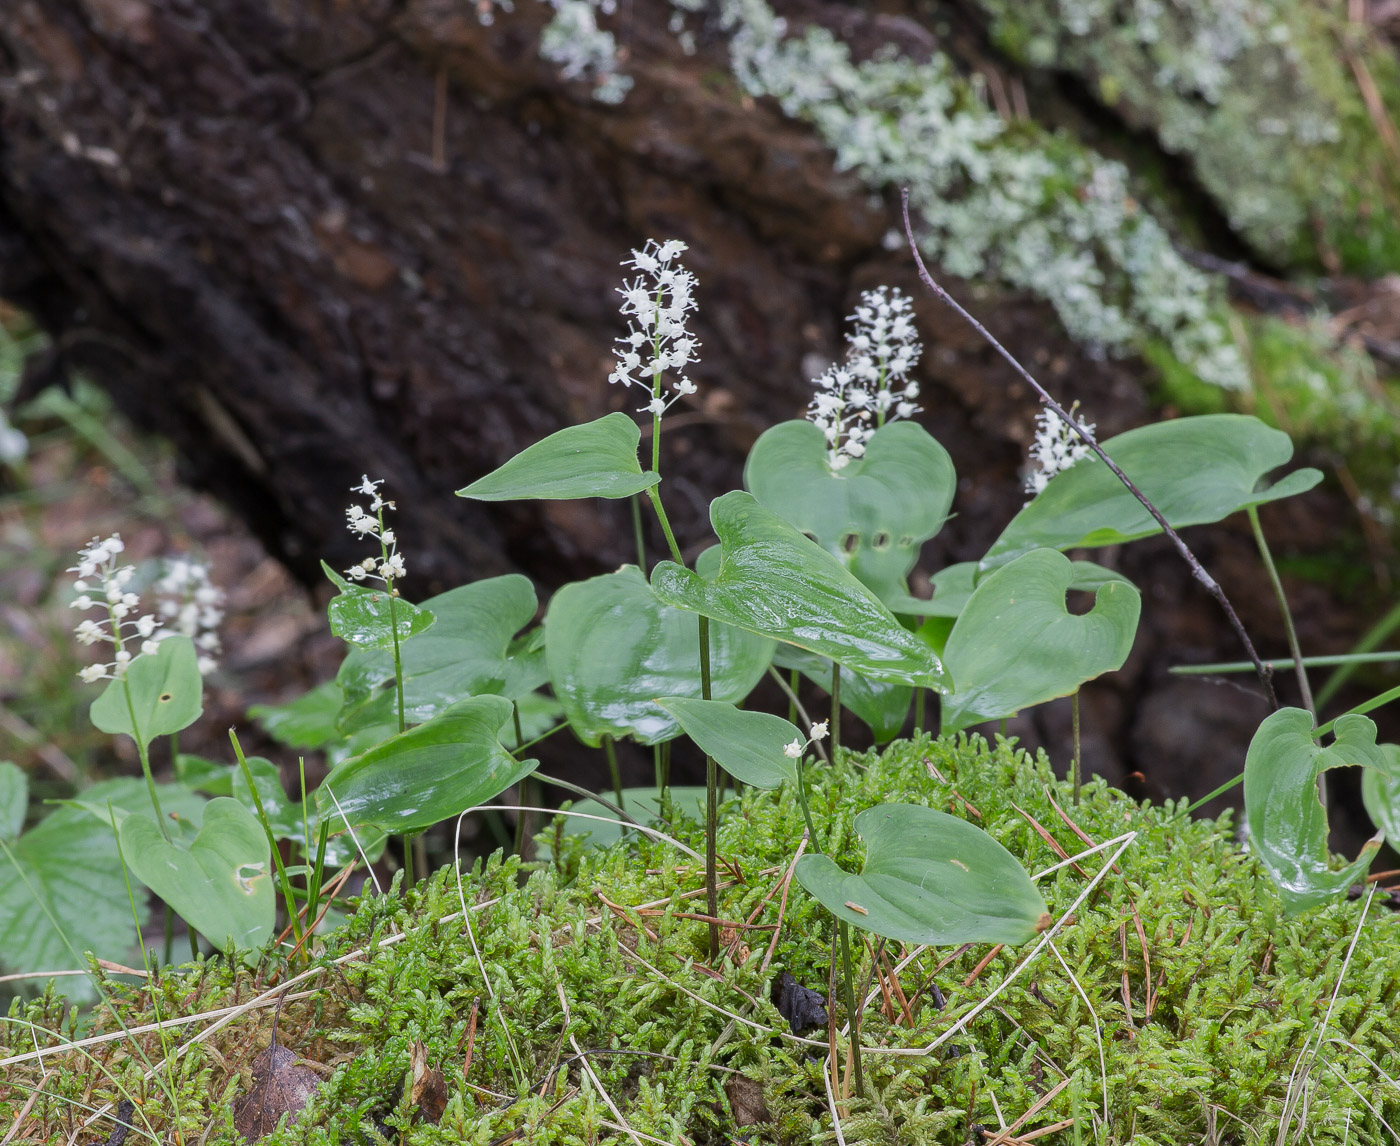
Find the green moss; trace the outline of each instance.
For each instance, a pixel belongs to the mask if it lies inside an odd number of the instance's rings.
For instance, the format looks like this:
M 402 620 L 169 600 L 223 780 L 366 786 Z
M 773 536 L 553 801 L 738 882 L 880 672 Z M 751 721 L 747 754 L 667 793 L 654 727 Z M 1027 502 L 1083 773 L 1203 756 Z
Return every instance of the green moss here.
M 1395 211 L 1395 188 L 1386 173 L 1393 165 L 1363 99 L 1347 53 L 1365 67 L 1382 96 L 1393 101 L 1400 89 L 1393 53 L 1350 34 L 1344 6 L 1288 3 L 1283 0 L 1188 0 L 1170 5 L 1123 5 L 1100 0 L 978 0 L 993 19 L 993 36 L 1004 52 L 1030 66 L 1073 72 L 1099 101 L 1134 126 L 1150 130 L 1167 152 L 1188 158 L 1198 180 L 1221 207 L 1233 227 L 1267 260 L 1281 267 L 1311 270 L 1322 266 L 1321 249 L 1335 251 L 1345 269 L 1364 274 L 1383 274 L 1400 265 L 1400 230 Z
M 1016 1118 L 1065 1076 L 1072 1081 L 1027 1127 L 1079 1116 L 1080 1138 L 1067 1130 L 1039 1140 L 1172 1145 L 1204 1139 L 1212 1122 L 1240 1143 L 1274 1141 L 1292 1073 L 1341 983 L 1308 1084 L 1306 1138 L 1316 1144 L 1377 1141 L 1400 1100 L 1381 1080 L 1400 1071 L 1391 1021 L 1400 991 L 1400 919 L 1374 908 L 1342 973 L 1361 907 L 1344 902 L 1289 920 L 1256 865 L 1234 842 L 1231 822 L 1188 821 L 1176 808 L 1140 805 L 1096 782 L 1075 809 L 1043 760 L 976 740 L 907 743 L 814 772 L 813 811 L 833 855 L 855 865 L 860 848 L 849 827 L 855 812 L 888 799 L 921 802 L 976 819 L 1034 871 L 1058 862 L 1031 818 L 1071 853 L 1082 847 L 1050 798 L 1094 840 L 1139 832 L 1118 866 L 1055 941 L 1078 986 L 1048 951 L 946 1047 L 922 1057 L 865 1056 L 874 1098 L 848 1103 L 842 1122 L 847 1142 L 964 1143 L 973 1124 Z M 552 1077 L 574 1038 L 633 1129 L 668 1142 L 734 1139 L 724 1081 L 735 1070 L 761 1083 L 773 1122 L 743 1131 L 753 1143 L 831 1141 L 831 1119 L 823 1098 L 821 1050 L 793 1043 L 768 999 L 770 978 L 781 969 L 820 989 L 829 976 L 830 918 L 794 885 L 771 968 L 759 971 L 769 932 L 747 933 L 748 959 L 703 974 L 706 927 L 679 914 L 696 907 L 701 867 L 669 844 L 641 841 L 600 852 L 562 848 L 572 870 L 543 865 L 522 884 L 516 861 L 495 859 L 466 878 L 475 940 L 492 987 L 487 988 L 458 911 L 457 884 L 449 871 L 411 892 L 366 899 L 321 956 L 314 994 L 285 1004 L 280 1026 L 283 1043 L 333 1069 L 299 1122 L 267 1139 L 274 1143 L 376 1142 L 376 1123 L 407 1143 L 488 1143 L 515 1132 L 531 1143 L 628 1142 L 574 1061 Z M 94 1049 L 95 1061 L 53 1055 L 26 1135 L 59 1142 L 75 1119 L 72 1100 L 114 1098 L 119 1086 L 146 1096 L 142 1114 L 167 1141 L 176 1120 L 190 1142 L 204 1133 L 212 1104 L 208 1142 L 231 1142 L 231 1100 L 247 1086 L 239 1074 L 269 1037 L 271 1014 L 251 1013 L 185 1055 L 169 1084 L 181 1106 L 177 1120 L 126 1041 Z M 927 951 L 899 976 L 914 1013 L 914 1029 L 891 1023 L 876 1003 L 865 1015 L 866 1046 L 924 1047 L 1002 982 L 1025 952 Z M 722 892 L 721 915 L 744 920 L 782 877 L 801 832 L 801 813 L 788 793 L 748 792 L 726 806 L 719 847 L 735 882 Z M 166 1015 L 248 999 L 257 984 L 208 965 L 162 980 L 155 992 Z M 415 1041 L 446 1074 L 451 1100 L 438 1127 L 417 1118 L 403 1090 Z M 31 1063 L 9 1067 L 0 1086 L 0 1124 L 8 1124 L 40 1076 Z M 1053 910 L 1063 913 L 1085 886 L 1085 877 L 1068 867 L 1041 882 Z M 0 1036 L 0 1058 L 26 1051 L 33 1043 L 16 1010 Z M 460 1075 L 471 1006 L 482 1002 L 468 1087 Z M 32 1004 L 24 1018 L 53 1028 L 60 1005 L 50 996 Z M 145 990 L 120 1002 L 129 1025 L 151 1017 Z M 942 1011 L 921 986 L 932 981 L 949 1000 Z M 759 924 L 776 922 L 777 896 L 757 914 Z M 634 907 L 660 900 L 663 914 L 640 916 Z M 676 833 L 694 846 L 700 829 L 683 823 Z M 146 1053 L 159 1058 L 158 1042 L 143 1035 Z

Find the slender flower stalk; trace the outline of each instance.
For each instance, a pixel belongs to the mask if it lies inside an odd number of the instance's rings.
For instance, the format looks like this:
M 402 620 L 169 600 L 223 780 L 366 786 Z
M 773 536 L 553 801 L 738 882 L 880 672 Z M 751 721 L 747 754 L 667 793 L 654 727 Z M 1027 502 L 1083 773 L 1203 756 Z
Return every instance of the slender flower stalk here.
M 396 533 L 386 525 L 385 510 L 396 510 L 395 503 L 382 498 L 377 490 L 384 479 L 372 480 L 362 474 L 362 482 L 351 491 L 370 499 L 368 511 L 355 503 L 346 509 L 347 527 L 358 536 L 371 537 L 379 542 L 380 553 L 378 557 L 369 557 L 345 570 L 345 575 L 355 581 L 376 580 L 383 582 L 389 595 L 390 617 L 398 711 L 398 730 L 401 734 L 406 729 L 402 662 L 395 603 L 400 594 L 396 582 L 407 574 L 404 560 L 397 550 Z

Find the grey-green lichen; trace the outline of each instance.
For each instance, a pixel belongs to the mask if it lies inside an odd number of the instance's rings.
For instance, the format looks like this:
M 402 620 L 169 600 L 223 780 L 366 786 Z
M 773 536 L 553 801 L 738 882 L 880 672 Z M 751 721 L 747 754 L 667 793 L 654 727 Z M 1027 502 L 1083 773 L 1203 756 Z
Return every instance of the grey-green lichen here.
M 1149 129 L 1166 152 L 1182 157 L 1237 233 L 1274 266 L 1313 270 L 1334 252 L 1343 268 L 1366 274 L 1388 273 L 1400 265 L 1397 183 L 1391 174 L 1397 157 L 1387 150 L 1373 120 L 1395 88 L 1395 60 L 1390 50 L 1370 45 L 1347 21 L 1347 7 L 1285 0 L 1014 0 L 976 0 L 992 18 L 993 40 L 1013 57 L 1031 67 L 1076 74 L 1094 97 L 1133 126 Z M 1369 87 L 1376 106 L 1368 110 L 1365 92 Z
M 1236 845 L 1230 822 L 1190 821 L 1178 807 L 1141 805 L 1097 782 L 1076 808 L 1043 760 L 979 741 L 923 739 L 812 771 L 814 816 L 827 850 L 849 868 L 860 863 L 853 815 L 879 801 L 909 801 L 949 810 L 987 829 L 1034 873 L 1060 862 L 1042 831 L 1071 855 L 1084 847 L 1074 828 L 1101 842 L 1135 830 L 1137 838 L 1054 941 L 1021 977 L 936 1053 L 909 1057 L 866 1053 L 872 1100 L 847 1099 L 839 1112 L 846 1142 L 958 1146 L 1025 1113 L 1062 1080 L 1070 1082 L 1023 1126 L 1029 1132 L 1073 1117 L 1078 1125 L 1036 1139 L 1051 1146 L 1087 1143 L 1171 1146 L 1212 1140 L 1250 1146 L 1294 1138 L 1324 1146 L 1387 1141 L 1381 1121 L 1400 1118 L 1400 1051 L 1392 1020 L 1400 993 L 1400 918 L 1344 901 L 1289 919 L 1256 863 Z M 770 1000 L 770 983 L 781 970 L 825 994 L 831 963 L 831 918 L 794 884 L 786 901 L 772 965 L 761 969 L 771 930 L 738 932 L 734 958 L 705 969 L 706 925 L 684 914 L 700 911 L 701 866 L 667 842 L 627 841 L 603 853 L 551 836 L 555 858 L 521 883 L 518 863 L 497 858 L 464 878 L 474 930 L 463 930 L 451 871 L 410 892 L 366 898 L 320 956 L 309 996 L 288 1001 L 280 1017 L 282 1043 L 330 1068 L 299 1123 L 276 1132 L 268 1143 L 493 1143 L 510 1134 L 532 1143 L 633 1143 L 573 1054 L 577 1042 L 616 1109 L 635 1132 L 665 1142 L 831 1143 L 836 1139 L 822 1079 L 826 1032 L 811 1030 L 816 1046 L 794 1042 Z M 141 1079 L 148 1066 L 125 1040 L 89 1049 L 90 1058 L 56 1053 L 0 1070 L 0 1125 L 8 1125 L 48 1070 L 21 1134 L 27 1141 L 64 1141 L 85 1111 L 126 1091 L 142 1096 L 138 1124 L 166 1140 L 232 1142 L 231 1106 L 249 1085 L 242 1073 L 270 1035 L 271 1012 L 249 1013 L 181 1057 L 167 1091 Z M 874 983 L 862 1040 L 868 1048 L 925 1047 L 1000 985 L 1029 951 L 976 947 L 919 954 L 898 976 L 912 1019 Z M 748 791 L 725 807 L 718 846 L 727 877 L 720 916 L 770 927 L 779 920 L 780 884 L 802 833 L 802 814 L 788 787 L 773 793 Z M 165 1016 L 246 1000 L 268 980 L 208 964 L 159 981 L 153 994 Z M 407 1087 L 415 1042 L 446 1075 L 449 1099 L 440 1124 L 426 1122 Z M 0 1025 L 0 1059 L 34 1049 L 28 1021 L 54 1028 L 62 1005 L 50 995 Z M 1040 881 L 1051 910 L 1062 915 L 1106 861 L 1101 854 Z M 737 1072 L 761 1086 L 771 1121 L 738 1129 L 726 1088 Z M 119 1004 L 129 1026 L 151 1018 L 152 991 L 133 989 Z M 872 948 L 856 942 L 859 981 L 869 982 Z M 699 826 L 681 821 L 674 834 L 695 847 Z M 167 1053 L 154 1035 L 140 1041 L 152 1062 Z M 474 999 L 481 1005 L 473 1039 L 469 1034 Z

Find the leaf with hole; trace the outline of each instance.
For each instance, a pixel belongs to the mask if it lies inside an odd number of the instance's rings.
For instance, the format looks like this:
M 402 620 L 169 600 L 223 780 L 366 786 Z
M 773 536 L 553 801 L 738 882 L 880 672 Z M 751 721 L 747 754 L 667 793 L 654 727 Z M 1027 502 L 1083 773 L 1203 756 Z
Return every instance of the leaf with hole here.
M 786 780 L 796 780 L 795 761 L 785 755 L 784 749 L 794 741 L 805 744 L 806 739 L 792 723 L 778 716 L 762 712 L 740 710 L 728 702 L 679 697 L 665 697 L 657 703 L 675 717 L 685 732 L 699 748 L 739 781 L 761 789 L 776 789 Z
M 529 635 L 516 642 L 513 636 L 533 619 L 538 605 L 532 584 L 525 576 L 511 574 L 470 583 L 429 599 L 424 604 L 438 620 L 431 630 L 403 643 L 401 650 L 406 723 L 423 723 L 458 701 L 472 695 L 493 694 L 514 698 L 528 694 L 547 680 L 544 655 Z M 344 698 L 338 721 L 342 733 L 354 732 L 379 724 L 397 724 L 397 703 L 393 657 L 387 650 L 356 651 L 346 657 L 336 677 Z
M 403 642 L 428 630 L 435 621 L 433 613 L 392 594 L 384 587 L 368 587 L 351 584 L 322 560 L 322 569 L 340 592 L 328 605 L 329 628 L 341 639 L 362 649 L 391 649 L 396 641 Z
M 827 855 L 805 855 L 796 864 L 796 876 L 801 885 L 839 919 L 889 939 L 916 944 L 1005 943 L 1013 946 L 1033 938 L 1052 922 L 1043 899 L 1017 859 L 985 831 L 954 816 L 918 805 L 888 804 L 865 810 L 855 818 L 855 829 L 865 843 L 866 859 L 860 875 L 848 874 Z
M 133 658 L 123 678 L 110 681 L 104 691 L 91 705 L 90 718 L 96 728 L 110 734 L 123 733 L 144 746 L 159 737 L 177 732 L 194 723 L 202 713 L 203 681 L 198 669 L 195 646 L 188 637 L 176 636 L 160 642 L 155 652 Z
M 711 521 L 722 545 L 719 574 L 711 581 L 672 562 L 663 561 L 653 570 L 651 584 L 660 601 L 769 638 L 800 646 L 871 678 L 941 688 L 948 683 L 942 665 L 926 644 L 902 627 L 874 594 L 819 545 L 743 491 L 734 491 L 711 502 Z
M 616 411 L 594 421 L 560 430 L 521 451 L 499 468 L 456 492 L 457 496 L 486 501 L 530 499 L 623 498 L 644 491 L 662 480 L 656 472 L 642 471 L 636 454 L 641 435 L 636 423 L 627 415 Z
M 1324 747 L 1313 739 L 1313 717 L 1303 709 L 1282 707 L 1259 725 L 1248 749 L 1244 774 L 1244 796 L 1251 848 L 1271 878 L 1289 915 L 1301 913 L 1340 895 L 1363 877 L 1381 844 L 1379 834 L 1365 844 L 1356 860 L 1334 871 L 1328 846 L 1328 816 L 1318 797 L 1317 777 L 1328 769 L 1357 764 L 1387 772 L 1390 765 L 1385 753 L 1375 744 L 1376 726 L 1369 718 L 1359 715 L 1342 716 L 1333 724 L 1334 744 Z
M 275 913 L 273 866 L 266 836 L 258 820 L 235 799 L 218 796 L 205 806 L 202 827 L 186 851 L 164 841 L 153 818 L 132 813 L 121 823 L 120 836 L 123 857 L 132 874 L 169 904 L 192 927 L 220 948 L 260 949 L 272 935 Z
M 1092 610 L 1083 616 L 1068 613 L 1065 596 L 1075 576 L 1070 559 L 1051 549 L 1036 549 L 986 576 L 969 597 L 947 640 L 943 660 L 956 685 L 942 700 L 942 731 L 947 734 L 983 721 L 1003 718 L 1032 705 L 1074 692 L 1083 682 L 1121 667 L 1131 649 L 1141 606 L 1140 593 L 1127 581 L 1110 579 L 1098 588 Z
M 1270 485 L 1262 484 L 1266 474 L 1291 460 L 1294 448 L 1287 435 L 1248 415 L 1215 414 L 1169 420 L 1134 429 L 1101 443 L 1102 447 L 1174 528 L 1218 521 L 1239 510 L 1307 491 L 1322 479 L 1320 471 L 1309 468 L 1297 469 Z M 1144 507 L 1097 457 L 1089 456 L 1053 477 L 1045 489 L 1018 513 L 980 562 L 984 571 L 1000 566 L 1035 548 L 1071 549 L 1104 546 L 1154 535 L 1161 529 Z
M 335 767 L 315 792 L 318 811 L 338 825 L 342 811 L 352 828 L 366 823 L 399 833 L 426 828 L 495 797 L 537 768 L 538 760 L 516 761 L 498 741 L 498 732 L 511 718 L 511 701 L 499 696 L 483 695 L 456 702 L 429 721 L 396 736 Z
M 918 558 L 922 544 L 938 532 L 946 520 L 956 486 L 956 475 L 946 450 L 921 426 L 907 421 L 892 422 L 876 430 L 866 444 L 865 453 L 837 471 L 830 468 L 826 438 L 816 426 L 802 419 L 776 424 L 761 435 L 750 452 L 744 471 L 744 485 L 762 504 L 814 539 L 882 600 L 908 595 L 905 579 Z
M 695 615 L 659 601 L 639 569 L 629 564 L 616 572 L 563 586 L 551 600 L 544 622 L 547 665 L 553 689 L 576 735 L 588 745 L 597 746 L 604 736 L 629 737 L 649 746 L 679 736 L 677 720 L 657 703 L 658 696 L 700 696 L 698 622 Z M 775 649 L 772 641 L 724 624 L 710 625 L 712 698 L 736 702 L 745 698 L 765 672 Z

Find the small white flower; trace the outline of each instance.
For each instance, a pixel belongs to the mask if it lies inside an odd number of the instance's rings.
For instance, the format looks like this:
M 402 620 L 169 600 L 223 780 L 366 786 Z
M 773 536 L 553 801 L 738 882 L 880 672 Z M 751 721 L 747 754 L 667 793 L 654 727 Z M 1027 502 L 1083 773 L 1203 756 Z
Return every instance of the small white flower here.
M 367 574 L 362 565 L 357 564 L 345 570 L 346 576 L 353 580 L 358 581 L 364 580 Z
M 828 733 L 829 725 L 827 721 L 817 721 L 811 727 L 811 737 L 813 741 L 819 741 L 825 738 Z
M 197 658 L 197 668 L 201 675 L 207 676 L 217 668 L 217 661 L 212 657 L 205 655 Z
M 81 594 L 85 594 L 90 586 L 84 581 L 80 579 L 74 582 L 74 590 Z M 85 608 L 89 606 L 82 606 Z
M 88 595 L 83 594 L 70 603 L 70 608 L 76 608 L 82 610 L 86 610 L 94 607 L 96 603 Z
M 790 759 L 800 759 L 803 754 L 804 746 L 800 739 L 795 739 L 784 747 L 784 756 Z
M 141 648 L 141 655 L 150 655 L 156 653 L 159 649 L 160 641 L 153 639 L 144 641 Z
M 372 498 L 377 497 L 377 487 L 382 484 L 383 478 L 372 482 L 367 475 L 362 475 L 362 482 L 357 486 L 352 488 L 352 492 L 360 493 L 364 496 Z
M 81 644 L 88 645 L 95 643 L 99 640 L 104 639 L 106 635 L 96 622 L 85 619 L 79 623 L 75 631 L 77 639 Z
M 93 683 L 98 680 L 104 679 L 107 673 L 107 666 L 104 664 L 95 664 L 87 666 L 80 670 L 78 674 L 81 680 L 85 683 Z
M 149 638 L 155 630 L 157 626 L 157 620 L 155 616 L 151 614 L 146 614 L 139 618 L 136 623 L 136 630 L 138 635 L 142 638 Z
M 397 533 L 385 525 L 384 512 L 396 508 L 394 503 L 381 497 L 378 490 L 384 479 L 372 480 L 365 475 L 360 486 L 353 491 L 372 498 L 368 512 L 356 504 L 346 510 L 347 527 L 358 536 L 372 538 L 378 542 L 380 551 L 378 557 L 368 557 L 346 570 L 345 576 L 359 583 L 371 578 L 381 580 L 391 587 L 393 581 L 406 575 L 406 563 L 396 549 Z

